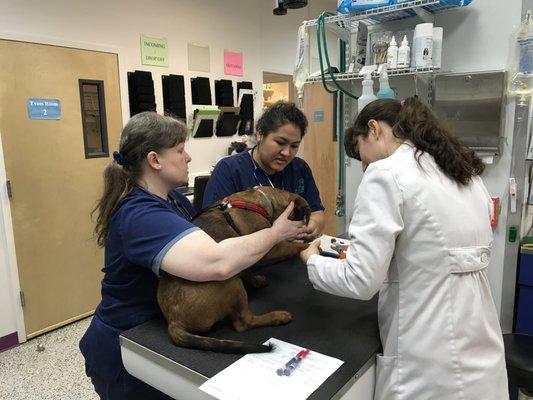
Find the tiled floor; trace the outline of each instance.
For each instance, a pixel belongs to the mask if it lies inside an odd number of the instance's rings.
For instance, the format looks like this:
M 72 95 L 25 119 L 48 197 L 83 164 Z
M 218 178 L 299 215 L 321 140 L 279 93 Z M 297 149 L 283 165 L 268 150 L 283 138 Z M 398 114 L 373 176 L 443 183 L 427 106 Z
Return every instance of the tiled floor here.
M 66 400 L 70 399 L 83 400 L 97 400 L 98 396 L 94 392 L 91 382 L 85 375 L 83 358 L 78 348 L 78 343 L 90 322 L 90 318 L 88 318 L 28 341 L 21 345 L 9 350 L 0 353 L 0 399 L 19 400 Z M 44 350 L 39 352 L 36 347 L 40 344 L 44 345 Z

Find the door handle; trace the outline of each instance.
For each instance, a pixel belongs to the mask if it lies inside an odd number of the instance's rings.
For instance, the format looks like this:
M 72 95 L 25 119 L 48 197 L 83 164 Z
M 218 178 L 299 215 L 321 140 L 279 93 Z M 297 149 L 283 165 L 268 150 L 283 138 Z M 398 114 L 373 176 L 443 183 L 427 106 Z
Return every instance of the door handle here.
M 7 180 L 6 183 L 6 187 L 9 200 L 10 199 L 12 199 L 12 191 L 11 184 L 10 180 Z

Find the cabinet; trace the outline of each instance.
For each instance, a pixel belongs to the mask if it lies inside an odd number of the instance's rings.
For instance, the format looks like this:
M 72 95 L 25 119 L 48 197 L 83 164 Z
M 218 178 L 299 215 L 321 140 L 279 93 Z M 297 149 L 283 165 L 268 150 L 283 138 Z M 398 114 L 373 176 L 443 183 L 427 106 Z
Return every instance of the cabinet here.
M 311 168 L 313 176 L 319 190 L 321 199 L 325 209 L 325 223 L 324 233 L 333 236 L 338 236 L 343 233 L 343 227 L 335 213 L 338 175 L 336 175 L 337 157 L 337 141 L 335 135 L 335 96 L 327 93 L 319 83 L 305 85 L 304 100 L 304 111 L 308 118 L 308 130 L 303 140 L 304 148 L 304 158 Z
M 520 256 L 517 287 L 516 309 L 515 324 L 515 333 L 533 335 L 533 253 L 533 249 L 522 247 L 520 252 Z

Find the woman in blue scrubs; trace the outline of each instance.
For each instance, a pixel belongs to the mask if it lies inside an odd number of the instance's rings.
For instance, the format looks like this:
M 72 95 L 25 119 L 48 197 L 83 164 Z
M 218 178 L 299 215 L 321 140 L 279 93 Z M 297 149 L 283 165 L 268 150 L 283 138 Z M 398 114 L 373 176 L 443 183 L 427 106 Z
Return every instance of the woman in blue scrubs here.
M 259 185 L 273 187 L 301 195 L 309 204 L 312 211 L 305 240 L 312 240 L 321 234 L 325 224 L 324 208 L 321 202 L 319 192 L 308 164 L 303 159 L 295 157 L 307 128 L 307 119 L 294 103 L 280 101 L 268 108 L 258 120 L 256 128 L 258 139 L 258 143 L 254 148 L 220 160 L 215 167 L 206 187 L 202 206 L 206 207 L 233 193 Z
M 230 239 L 217 243 L 190 221 L 194 211 L 187 199 L 173 189 L 188 182 L 188 163 L 192 160 L 183 147 L 188 132 L 185 125 L 175 119 L 146 111 L 132 117 L 122 132 L 119 152 L 114 152 L 114 160 L 104 170 L 104 192 L 95 210 L 97 217 L 95 232 L 98 244 L 105 248 L 104 276 L 101 289 L 102 299 L 87 331 L 80 342 L 80 349 L 85 358 L 86 371 L 101 399 L 165 399 L 170 398 L 125 372 L 121 357 L 118 337 L 120 332 L 162 315 L 156 301 L 156 289 L 160 270 L 193 281 L 207 281 L 228 279 L 256 262 L 276 244 L 284 240 L 302 239 L 306 231 L 303 222 L 289 221 L 288 216 L 293 207 L 292 203 L 271 227 L 246 236 Z

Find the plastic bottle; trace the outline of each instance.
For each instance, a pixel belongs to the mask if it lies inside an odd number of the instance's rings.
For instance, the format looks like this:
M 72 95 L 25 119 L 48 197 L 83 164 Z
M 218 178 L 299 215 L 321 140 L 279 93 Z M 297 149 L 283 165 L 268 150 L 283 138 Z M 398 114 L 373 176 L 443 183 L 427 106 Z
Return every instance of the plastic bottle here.
M 413 40 L 414 46 L 413 59 L 415 68 L 430 68 L 432 65 L 433 37 L 433 23 L 423 23 L 415 26 L 414 38 Z
M 369 103 L 377 99 L 378 98 L 374 95 L 373 86 L 373 81 L 370 73 L 367 73 L 362 83 L 362 94 L 360 98 L 359 96 L 358 103 L 358 113 Z
M 409 68 L 410 66 L 410 49 L 406 35 L 404 35 L 401 45 L 398 51 L 397 69 L 398 68 Z
M 380 88 L 377 94 L 377 98 L 380 99 L 395 99 L 395 92 L 390 88 L 388 76 L 386 67 L 383 67 L 381 71 L 379 80 L 380 86 Z
M 387 52 L 387 66 L 389 69 L 393 69 L 397 68 L 398 54 L 398 49 L 396 41 L 394 36 L 392 36 Z
M 443 27 L 433 27 L 433 41 L 432 60 L 432 64 L 434 68 L 441 68 L 442 43 L 443 39 Z

